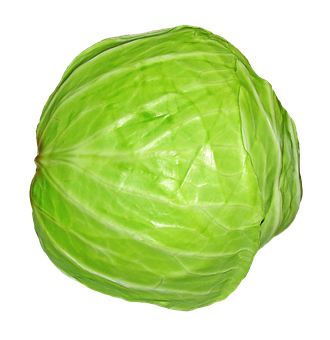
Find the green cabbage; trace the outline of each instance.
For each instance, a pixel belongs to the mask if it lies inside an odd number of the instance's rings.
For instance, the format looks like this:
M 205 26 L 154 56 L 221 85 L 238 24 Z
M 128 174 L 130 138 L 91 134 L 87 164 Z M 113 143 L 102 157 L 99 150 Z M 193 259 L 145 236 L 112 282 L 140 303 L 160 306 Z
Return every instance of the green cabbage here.
M 247 273 L 258 249 L 289 226 L 296 215 L 302 194 L 299 170 L 299 149 L 295 125 L 278 100 L 269 83 L 257 76 L 244 56 L 226 40 L 201 28 L 182 26 L 138 35 L 125 36 L 103 40 L 81 53 L 67 68 L 60 83 L 45 105 L 37 130 L 38 154 L 35 160 L 37 168 L 30 192 L 35 228 L 43 248 L 50 259 L 61 271 L 94 290 L 130 301 L 147 302 L 172 309 L 189 310 L 205 306 L 224 299 L 233 292 Z

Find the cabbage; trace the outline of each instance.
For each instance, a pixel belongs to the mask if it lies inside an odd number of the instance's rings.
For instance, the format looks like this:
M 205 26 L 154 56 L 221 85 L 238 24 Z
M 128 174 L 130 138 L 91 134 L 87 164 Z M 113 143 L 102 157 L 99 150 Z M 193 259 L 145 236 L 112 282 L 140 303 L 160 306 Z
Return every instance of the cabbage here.
M 125 36 L 103 40 L 84 51 L 70 64 L 58 86 L 45 105 L 37 130 L 38 154 L 35 160 L 37 167 L 30 192 L 35 228 L 43 249 L 50 259 L 61 271 L 94 290 L 130 301 L 146 302 L 173 309 L 192 310 L 224 299 L 233 292 L 247 273 L 258 249 L 289 226 L 296 215 L 302 194 L 299 170 L 299 149 L 295 125 L 277 98 L 269 83 L 257 76 L 244 56 L 226 40 L 201 28 L 181 26 L 137 35 Z

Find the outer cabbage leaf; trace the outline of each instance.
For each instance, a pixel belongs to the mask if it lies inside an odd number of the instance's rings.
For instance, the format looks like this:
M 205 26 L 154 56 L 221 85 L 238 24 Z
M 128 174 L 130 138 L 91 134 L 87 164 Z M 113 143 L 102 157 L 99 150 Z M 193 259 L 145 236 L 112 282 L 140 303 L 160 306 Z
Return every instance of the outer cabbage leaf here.
M 260 245 L 260 232 L 262 245 L 286 227 L 294 218 L 300 199 L 298 145 L 292 121 L 278 102 L 268 83 L 257 77 L 243 56 L 225 40 L 197 27 L 181 26 L 176 28 L 104 40 L 81 53 L 66 70 L 60 83 L 46 104 L 37 129 L 38 154 L 36 158 L 37 170 L 31 186 L 31 201 L 35 226 L 43 249 L 55 265 L 63 272 L 95 290 L 131 301 L 147 302 L 174 309 L 189 310 L 205 306 L 225 298 L 234 290 L 245 276 Z

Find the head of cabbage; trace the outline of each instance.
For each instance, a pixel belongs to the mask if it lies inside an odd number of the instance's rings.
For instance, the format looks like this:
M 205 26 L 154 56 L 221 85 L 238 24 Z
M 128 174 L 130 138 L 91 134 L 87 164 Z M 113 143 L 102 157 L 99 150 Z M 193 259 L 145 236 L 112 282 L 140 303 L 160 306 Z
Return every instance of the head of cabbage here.
M 269 83 L 257 76 L 244 56 L 226 40 L 203 29 L 187 25 L 174 28 L 104 40 L 83 51 L 69 66 L 44 108 L 37 130 L 38 154 L 35 161 L 37 168 L 30 192 L 35 228 L 45 253 L 61 271 L 94 290 L 130 301 L 146 302 L 177 310 L 192 310 L 224 299 L 233 292 L 247 273 L 258 249 L 289 226 L 296 215 L 302 194 L 299 166 L 299 149 L 295 125 L 277 98 Z

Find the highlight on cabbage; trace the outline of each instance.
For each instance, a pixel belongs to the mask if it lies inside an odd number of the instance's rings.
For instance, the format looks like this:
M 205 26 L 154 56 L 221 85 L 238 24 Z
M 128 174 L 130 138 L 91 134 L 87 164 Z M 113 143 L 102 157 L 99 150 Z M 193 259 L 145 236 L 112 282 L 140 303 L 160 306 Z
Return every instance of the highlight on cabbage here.
M 270 84 L 256 75 L 246 58 L 228 41 L 199 27 L 180 26 L 174 28 L 103 40 L 84 51 L 70 64 L 57 87 L 45 105 L 37 130 L 38 154 L 35 160 L 37 167 L 30 192 L 34 223 L 42 248 L 54 264 L 64 273 L 96 291 L 131 301 L 147 302 L 171 309 L 192 310 L 224 299 L 235 290 L 248 271 L 257 250 L 287 228 L 295 218 L 302 195 L 299 167 L 299 148 L 295 125 L 277 98 Z

